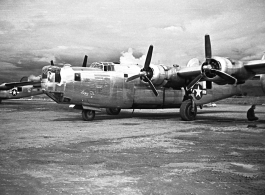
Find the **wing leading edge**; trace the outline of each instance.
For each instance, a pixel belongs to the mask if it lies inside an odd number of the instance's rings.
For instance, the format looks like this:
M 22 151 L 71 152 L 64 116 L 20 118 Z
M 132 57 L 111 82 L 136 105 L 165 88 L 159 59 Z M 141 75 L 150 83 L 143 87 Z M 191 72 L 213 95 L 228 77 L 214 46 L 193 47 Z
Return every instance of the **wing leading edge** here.
M 265 74 L 265 60 L 252 60 L 254 61 L 250 61 L 244 64 L 244 66 L 247 70 L 255 73 L 256 74 Z

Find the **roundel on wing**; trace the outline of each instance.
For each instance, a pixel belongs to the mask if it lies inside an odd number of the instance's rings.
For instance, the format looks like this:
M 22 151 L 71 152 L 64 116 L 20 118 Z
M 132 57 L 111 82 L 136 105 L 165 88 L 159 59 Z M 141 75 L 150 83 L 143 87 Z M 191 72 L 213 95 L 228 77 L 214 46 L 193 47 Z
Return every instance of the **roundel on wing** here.
M 199 84 L 195 84 L 192 90 L 193 94 L 195 98 L 195 99 L 200 100 L 202 98 L 203 94 L 203 87 Z

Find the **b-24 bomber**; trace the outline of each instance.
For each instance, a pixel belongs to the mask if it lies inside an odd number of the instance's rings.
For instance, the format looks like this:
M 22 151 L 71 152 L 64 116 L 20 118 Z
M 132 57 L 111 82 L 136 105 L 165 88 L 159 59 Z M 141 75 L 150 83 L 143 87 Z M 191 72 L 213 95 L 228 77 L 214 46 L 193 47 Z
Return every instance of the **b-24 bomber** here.
M 153 45 L 150 46 L 143 66 L 135 65 L 116 64 L 111 62 L 93 63 L 88 67 L 85 66 L 86 60 L 82 67 L 73 67 L 69 64 L 62 67 L 51 65 L 43 67 L 41 80 L 42 86 L 48 96 L 56 102 L 60 104 L 70 104 L 73 108 L 82 110 L 82 118 L 86 121 L 92 121 L 95 116 L 95 111 L 101 111 L 104 107 L 109 115 L 118 115 L 121 109 L 139 109 L 180 108 L 180 115 L 183 120 L 188 121 L 195 120 L 198 106 L 233 96 L 241 93 L 240 86 L 247 80 L 258 74 L 265 74 L 265 59 L 245 62 L 233 60 L 225 57 L 212 57 L 210 35 L 205 35 L 205 61 L 200 64 L 193 59 L 188 63 L 187 67 L 159 65 L 155 65 L 151 64 Z

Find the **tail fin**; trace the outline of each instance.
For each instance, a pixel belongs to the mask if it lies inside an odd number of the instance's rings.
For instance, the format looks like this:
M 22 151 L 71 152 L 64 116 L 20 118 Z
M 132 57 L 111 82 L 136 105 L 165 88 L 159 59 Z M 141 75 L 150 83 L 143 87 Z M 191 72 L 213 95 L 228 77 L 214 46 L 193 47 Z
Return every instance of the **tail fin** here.
M 261 60 L 265 60 L 265 51 L 261 59 Z

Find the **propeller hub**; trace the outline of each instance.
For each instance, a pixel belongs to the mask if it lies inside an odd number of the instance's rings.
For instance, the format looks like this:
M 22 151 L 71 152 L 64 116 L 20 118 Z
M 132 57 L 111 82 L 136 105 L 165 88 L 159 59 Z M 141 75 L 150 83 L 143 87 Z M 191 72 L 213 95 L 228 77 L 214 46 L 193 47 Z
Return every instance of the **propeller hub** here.
M 142 79 L 140 80 L 143 80 L 145 82 L 149 82 L 146 78 L 146 77 L 150 80 L 153 76 L 153 72 L 152 68 L 148 68 L 148 70 L 146 70 L 142 69 L 141 72 L 142 72 L 144 76 L 139 77 Z
M 221 70 L 221 66 L 220 64 L 217 60 L 213 59 L 207 59 L 202 65 L 202 70 L 201 68 L 202 73 L 203 73 L 209 78 L 213 78 L 217 75 L 216 74 L 214 70 Z

